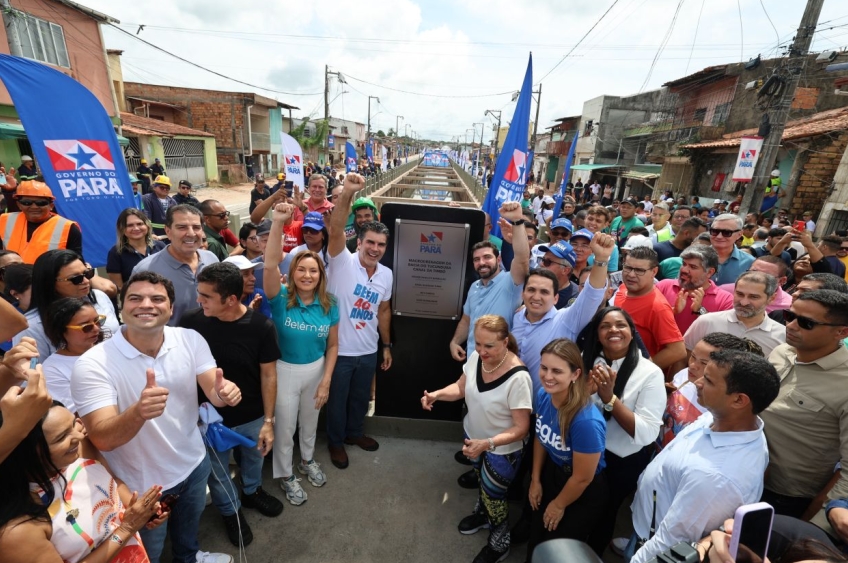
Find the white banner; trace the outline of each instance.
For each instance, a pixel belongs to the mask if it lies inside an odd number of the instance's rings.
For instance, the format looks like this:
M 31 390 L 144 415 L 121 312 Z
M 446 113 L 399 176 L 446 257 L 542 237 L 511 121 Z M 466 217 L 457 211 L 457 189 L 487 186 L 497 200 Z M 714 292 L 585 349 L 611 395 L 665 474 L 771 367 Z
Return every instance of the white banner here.
M 300 186 L 301 190 L 305 189 L 304 171 L 303 162 L 302 149 L 297 141 L 289 135 L 281 131 L 280 135 L 283 152 L 286 177 L 286 181 L 292 181 L 294 185 Z
M 381 167 L 383 171 L 387 171 L 388 159 L 388 153 L 386 145 L 382 145 L 381 148 L 381 161 L 382 159 Z
M 758 136 L 741 137 L 740 150 L 735 168 L 733 174 L 732 181 L 737 182 L 751 182 L 753 177 L 756 164 L 760 154 L 764 139 Z

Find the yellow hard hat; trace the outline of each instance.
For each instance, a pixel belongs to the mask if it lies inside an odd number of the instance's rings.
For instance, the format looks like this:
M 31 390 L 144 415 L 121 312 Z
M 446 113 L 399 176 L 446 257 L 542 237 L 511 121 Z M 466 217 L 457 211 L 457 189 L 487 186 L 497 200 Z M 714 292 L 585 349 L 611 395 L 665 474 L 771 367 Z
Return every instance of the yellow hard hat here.
M 171 181 L 169 177 L 162 175 L 158 175 L 154 181 L 154 184 L 166 185 L 166 186 L 170 187 L 172 186 Z
M 279 180 L 284 180 L 286 177 L 287 176 L 283 173 L 278 173 L 277 178 Z
M 148 161 L 146 159 L 142 158 L 140 161 L 141 164 L 147 164 Z
M 15 198 L 18 199 L 22 197 L 35 197 L 48 198 L 52 200 L 55 200 L 51 190 L 44 182 L 28 180 L 29 181 L 22 181 L 18 186 L 15 194 Z

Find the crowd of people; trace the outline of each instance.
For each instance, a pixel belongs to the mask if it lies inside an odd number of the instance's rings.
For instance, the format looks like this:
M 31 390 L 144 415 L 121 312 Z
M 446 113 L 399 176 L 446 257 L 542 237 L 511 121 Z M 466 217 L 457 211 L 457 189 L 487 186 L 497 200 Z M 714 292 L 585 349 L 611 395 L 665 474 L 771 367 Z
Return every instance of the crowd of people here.
M 741 218 L 726 201 L 704 210 L 697 201 L 612 199 L 612 191 L 595 182 L 570 188 L 556 217 L 554 200 L 542 190 L 499 208 L 496 237 L 491 216 L 469 255 L 475 274 L 447 352 L 457 361 L 457 382 L 422 394 L 421 409 L 435 411 L 443 401 L 464 401 L 467 411 L 458 462 L 470 466 L 458 484 L 477 491 L 474 509 L 457 523 L 462 535 L 489 530 L 475 563 L 500 562 L 524 542 L 529 562 L 536 546 L 559 537 L 582 540 L 600 556 L 610 547 L 634 563 L 645 563 L 680 542 L 693 542 L 702 561 L 721 551 L 717 529 L 742 505 L 764 500 L 780 515 L 774 529 L 817 542 L 821 550 L 843 549 L 848 538 L 848 484 L 839 464 L 848 457 L 848 384 L 848 282 L 848 241 L 835 234 L 812 241 L 812 224 L 789 221 L 784 212 Z M 138 205 L 121 212 L 103 278 L 84 260 L 81 227 L 53 212 L 54 196 L 43 181 L 23 180 L 6 196 L 21 209 L 0 215 L 0 286 L 4 359 L 0 369 L 0 551 L 3 561 L 32 561 L 45 554 L 66 561 L 159 561 L 168 535 L 174 562 L 227 562 L 231 556 L 203 551 L 197 534 L 208 490 L 231 544 L 242 549 L 254 540 L 246 508 L 272 518 L 308 500 L 308 487 L 323 487 L 334 478 L 315 459 L 319 412 L 326 410 L 327 458 L 338 471 L 349 467 L 348 446 L 374 452 L 380 443 L 364 433 L 364 420 L 374 408 L 375 372 L 392 369 L 392 270 L 381 263 L 391 236 L 372 200 L 359 196 L 366 179 L 355 172 L 336 179 L 315 171 L 303 189 L 279 175 L 273 188 L 258 174 L 250 196 L 251 218 L 234 234 L 226 207 L 214 199 L 198 200 L 184 180 L 172 198 L 170 178 L 144 163 L 132 180 Z M 632 536 L 614 538 L 616 519 L 623 510 L 631 517 Z M 271 457 L 277 495 L 262 488 L 264 458 Z M 774 551 L 769 558 L 784 563 L 802 560 Z M 521 511 L 510 521 L 511 499 L 520 499 Z M 230 476 L 230 454 L 238 465 L 239 479 Z

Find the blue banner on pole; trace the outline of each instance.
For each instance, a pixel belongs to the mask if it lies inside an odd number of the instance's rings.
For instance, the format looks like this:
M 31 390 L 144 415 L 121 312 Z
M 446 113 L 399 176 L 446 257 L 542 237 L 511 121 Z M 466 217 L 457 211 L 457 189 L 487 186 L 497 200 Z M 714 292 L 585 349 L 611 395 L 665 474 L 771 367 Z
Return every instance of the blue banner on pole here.
M 358 158 L 355 147 L 352 142 L 348 141 L 346 143 L 346 153 L 345 157 L 346 167 L 346 173 L 356 172 L 358 168 L 357 164 Z
M 328 148 L 335 148 L 335 138 L 333 134 L 332 133 L 328 135 Z
M 369 164 L 374 162 L 373 155 L 372 141 L 369 139 L 366 145 L 366 157 Z
M 562 206 L 562 201 L 565 195 L 568 181 L 577 143 L 579 136 L 579 130 L 572 141 L 566 160 L 563 171 L 562 179 L 556 199 L 556 202 L 553 214 L 554 219 L 558 217 Z
M 490 215 L 492 226 L 491 232 L 494 236 L 501 237 L 500 229 L 498 225 L 499 209 L 504 202 L 522 200 L 528 172 L 528 134 L 532 87 L 532 53 L 529 58 L 524 80 L 509 129 L 495 167 L 495 172 L 482 208 Z
M 0 79 L 8 91 L 23 125 L 44 179 L 54 194 L 57 212 L 62 216 L 77 222 L 83 235 L 83 250 L 86 261 L 97 267 L 105 265 L 108 251 L 114 245 L 116 220 L 122 210 L 135 205 L 127 170 L 113 124 L 100 101 L 77 81 L 44 64 L 0 53 Z

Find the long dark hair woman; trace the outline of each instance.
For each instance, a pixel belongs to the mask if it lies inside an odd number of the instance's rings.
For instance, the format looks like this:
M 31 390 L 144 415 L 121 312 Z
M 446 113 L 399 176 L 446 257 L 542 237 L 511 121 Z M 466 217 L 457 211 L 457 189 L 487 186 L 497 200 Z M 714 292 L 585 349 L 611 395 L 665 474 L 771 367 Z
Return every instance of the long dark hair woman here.
M 607 481 L 609 485 L 609 500 L 601 518 L 590 537 L 589 544 L 600 556 L 611 540 L 618 511 L 625 498 L 635 490 L 638 478 L 651 459 L 655 441 L 659 433 L 666 400 L 664 376 L 660 368 L 642 355 L 635 338 L 637 332 L 634 322 L 627 312 L 617 307 L 605 307 L 598 312 L 586 328 L 587 335 L 583 350 L 583 364 L 593 388 L 593 402 L 607 421 L 605 460 Z
M 159 510 L 160 486 L 154 486 L 143 493 L 132 493 L 97 461 L 98 454 L 87 441 L 81 421 L 60 403 L 55 401 L 53 405 L 27 436 L 0 465 L 0 551 L 4 563 L 29 563 L 33 561 L 82 562 L 123 561 L 145 562 L 149 561 L 137 534 Z M 159 518 L 155 523 L 160 525 L 164 518 Z M 0 414 L 0 427 L 4 423 Z
M 464 398 L 469 409 L 464 421 L 465 440 L 462 452 L 471 460 L 480 485 L 479 495 L 473 513 L 462 519 L 458 526 L 460 533 L 468 535 L 486 528 L 490 530 L 488 542 L 474 561 L 501 561 L 508 556 L 510 545 L 510 533 L 508 517 L 507 489 L 516 477 L 523 453 L 523 440 L 529 431 L 532 406 L 532 385 L 529 373 L 518 356 L 518 347 L 505 319 L 497 315 L 483 315 L 475 323 L 475 352 L 469 355 L 458 381 L 435 392 L 425 392 L 421 399 L 422 409 L 432 410 L 435 401 L 456 401 Z
M 602 515 L 608 499 L 608 486 L 603 472 L 606 431 L 606 421 L 590 399 L 591 393 L 590 385 L 580 352 L 576 344 L 569 339 L 556 339 L 542 348 L 539 375 L 542 386 L 535 397 L 536 423 L 533 444 L 533 459 L 529 499 L 534 512 L 527 552 L 527 561 L 531 559 L 535 546 L 544 541 L 557 538 L 569 538 L 586 541 Z
M 83 299 L 89 302 L 99 314 L 106 317 L 102 326 L 114 334 L 119 328 L 119 322 L 112 302 L 105 293 L 97 289 L 92 288 L 91 281 L 95 274 L 94 269 L 87 266 L 78 253 L 71 250 L 58 249 L 48 251 L 36 259 L 33 270 L 32 296 L 30 310 L 25 314 L 30 326 L 12 339 L 16 345 L 24 335 L 35 338 L 39 354 L 39 363 L 43 363 L 46 358 L 56 352 L 56 348 L 47 337 L 44 331 L 44 326 L 47 322 L 48 310 L 52 303 L 63 297 L 73 297 Z
M 43 364 L 44 375 L 48 390 L 52 397 L 61 402 L 72 412 L 76 412 L 70 388 L 70 379 L 74 365 L 79 357 L 94 346 L 105 339 L 107 332 L 101 328 L 106 319 L 104 315 L 99 314 L 89 302 L 83 299 L 66 297 L 53 302 L 48 309 L 47 322 L 44 326 L 45 333 L 52 345 L 57 348 L 57 352 L 48 357 Z

